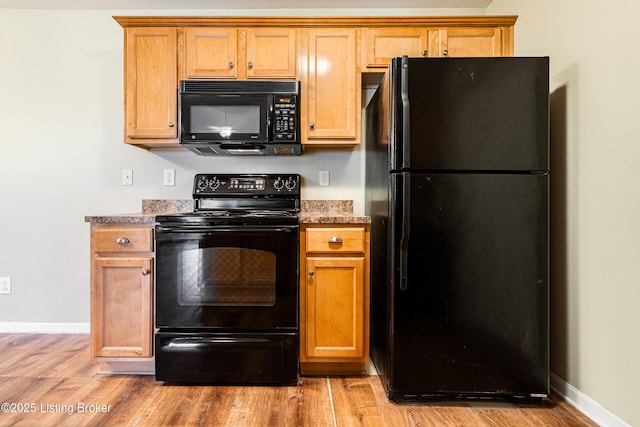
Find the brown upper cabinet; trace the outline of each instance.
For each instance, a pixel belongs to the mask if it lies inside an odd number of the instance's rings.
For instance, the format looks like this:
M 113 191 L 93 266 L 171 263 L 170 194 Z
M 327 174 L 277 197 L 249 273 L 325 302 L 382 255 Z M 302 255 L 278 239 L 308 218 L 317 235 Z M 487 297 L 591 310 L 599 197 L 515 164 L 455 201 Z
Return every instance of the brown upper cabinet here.
M 228 78 L 235 79 L 238 75 L 237 34 L 237 28 L 198 28 L 185 28 L 184 36 L 185 53 L 184 57 L 185 71 L 184 79 L 203 78 Z
M 429 30 L 425 28 L 369 28 L 364 30 L 363 52 L 365 56 L 364 62 L 367 68 L 386 68 L 393 57 L 398 56 L 407 55 L 411 57 L 428 57 L 430 48 L 429 39 Z M 437 30 L 430 31 L 437 36 Z
M 246 62 L 247 78 L 296 78 L 297 74 L 297 45 L 296 30 L 291 28 L 255 28 L 246 30 Z
M 357 51 L 357 30 L 352 28 L 324 28 L 305 30 L 304 45 L 302 57 L 307 72 L 302 74 L 302 114 L 301 127 L 303 142 L 307 144 L 321 144 L 345 142 L 351 144 L 356 143 L 359 131 L 360 80 Z
M 177 94 L 179 79 L 297 79 L 301 81 L 301 123 L 302 143 L 309 145 L 355 145 L 360 143 L 361 84 L 362 72 L 383 72 L 393 56 L 513 56 L 513 32 L 516 16 L 435 17 L 176 17 L 123 16 L 114 18 L 125 30 L 125 142 L 149 149 L 178 149 Z
M 184 74 L 180 79 L 215 78 L 242 79 L 260 78 L 296 78 L 296 29 L 284 28 L 257 28 L 253 29 L 196 27 L 184 29 Z
M 176 63 L 177 53 L 176 36 L 177 32 L 175 28 L 156 27 L 152 28 L 127 28 L 125 32 L 125 141 L 134 144 L 155 141 L 161 144 L 165 141 L 172 143 L 177 141 L 177 84 Z
M 489 56 L 507 56 L 513 54 L 509 47 L 505 45 L 503 38 L 504 29 L 499 27 L 472 27 L 470 28 L 444 28 L 438 30 L 438 42 L 439 50 L 436 56 L 466 57 Z

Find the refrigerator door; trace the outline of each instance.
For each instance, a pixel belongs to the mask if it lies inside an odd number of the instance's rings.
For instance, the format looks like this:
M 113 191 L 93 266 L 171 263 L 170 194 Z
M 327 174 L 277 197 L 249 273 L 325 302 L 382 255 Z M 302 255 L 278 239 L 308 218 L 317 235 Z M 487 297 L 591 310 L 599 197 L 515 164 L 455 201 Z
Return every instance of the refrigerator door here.
M 547 57 L 533 58 L 502 57 L 498 58 L 401 58 L 392 59 L 389 75 L 391 111 L 390 117 L 392 129 L 390 170 L 507 171 L 548 170 L 548 88 L 549 61 Z
M 549 391 L 548 366 L 548 176 L 544 174 L 402 174 L 391 175 L 392 198 L 390 251 L 391 261 L 389 359 L 388 378 L 382 379 L 392 400 L 460 396 L 512 396 L 531 397 L 547 395 Z

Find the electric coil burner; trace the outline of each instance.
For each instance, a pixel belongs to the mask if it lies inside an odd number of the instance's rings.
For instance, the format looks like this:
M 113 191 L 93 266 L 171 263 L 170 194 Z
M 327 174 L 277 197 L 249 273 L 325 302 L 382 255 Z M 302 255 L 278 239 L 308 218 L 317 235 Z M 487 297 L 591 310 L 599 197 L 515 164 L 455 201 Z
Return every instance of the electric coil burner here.
M 193 181 L 194 212 L 158 216 L 156 230 L 156 328 L 155 347 L 156 379 L 170 383 L 228 384 L 246 385 L 288 385 L 297 383 L 299 338 L 298 317 L 299 237 L 300 176 L 293 174 L 279 175 L 231 174 L 198 174 Z

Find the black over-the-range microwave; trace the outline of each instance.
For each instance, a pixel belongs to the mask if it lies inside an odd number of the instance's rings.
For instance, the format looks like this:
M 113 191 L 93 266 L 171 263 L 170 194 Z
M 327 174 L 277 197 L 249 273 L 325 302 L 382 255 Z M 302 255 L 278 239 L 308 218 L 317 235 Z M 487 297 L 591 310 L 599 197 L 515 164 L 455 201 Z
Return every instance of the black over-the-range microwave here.
M 184 80 L 180 82 L 179 100 L 180 122 L 180 144 L 200 155 L 297 155 L 301 154 L 299 106 L 300 81 L 276 80 L 271 81 L 263 80 L 230 81 L 222 80 Z

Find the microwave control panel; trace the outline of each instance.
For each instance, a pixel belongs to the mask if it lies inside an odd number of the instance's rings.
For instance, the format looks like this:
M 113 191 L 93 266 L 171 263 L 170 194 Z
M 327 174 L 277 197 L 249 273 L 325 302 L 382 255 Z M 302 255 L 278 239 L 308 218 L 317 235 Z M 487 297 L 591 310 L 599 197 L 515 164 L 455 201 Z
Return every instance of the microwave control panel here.
M 297 119 L 297 113 L 296 96 L 276 96 L 274 106 L 274 116 L 275 122 L 273 138 L 274 138 L 274 142 L 295 142 L 297 139 L 296 132 L 298 120 Z

